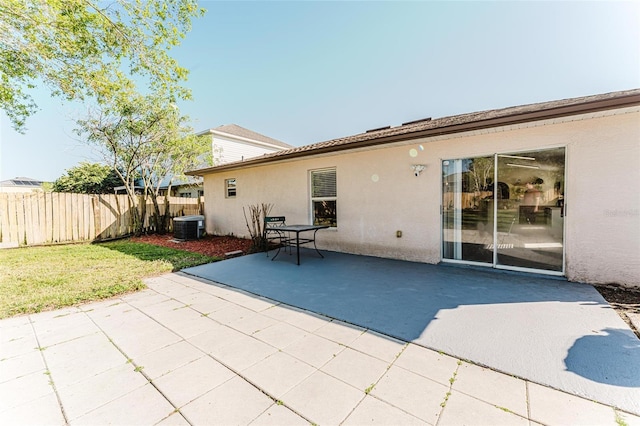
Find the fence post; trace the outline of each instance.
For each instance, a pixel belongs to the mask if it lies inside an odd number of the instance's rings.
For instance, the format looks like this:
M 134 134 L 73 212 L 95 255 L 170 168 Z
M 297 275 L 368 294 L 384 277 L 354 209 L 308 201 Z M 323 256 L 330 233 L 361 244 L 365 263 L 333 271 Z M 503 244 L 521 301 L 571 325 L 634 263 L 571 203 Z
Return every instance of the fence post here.
M 101 240 L 101 228 L 102 228 L 101 224 L 100 205 L 99 200 L 97 195 L 93 195 L 91 199 L 92 201 L 93 219 L 94 217 L 94 232 L 93 239 L 97 241 Z

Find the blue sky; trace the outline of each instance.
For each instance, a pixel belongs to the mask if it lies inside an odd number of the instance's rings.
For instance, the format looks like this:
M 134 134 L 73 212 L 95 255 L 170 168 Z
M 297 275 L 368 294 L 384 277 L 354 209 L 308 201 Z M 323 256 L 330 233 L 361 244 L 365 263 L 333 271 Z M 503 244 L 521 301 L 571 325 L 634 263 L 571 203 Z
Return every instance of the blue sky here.
M 193 101 L 180 104 L 181 110 L 192 118 L 196 132 L 231 122 L 296 146 L 354 134 L 373 128 L 414 120 L 636 88 L 640 88 L 640 2 L 226 2 L 202 1 L 208 13 L 194 23 L 193 30 L 174 54 L 181 64 L 191 71 L 187 84 L 193 91 Z M 73 134 L 73 119 L 83 115 L 83 106 L 52 100 L 44 89 L 33 94 L 41 110 L 27 122 L 28 130 L 24 136 L 13 131 L 5 115 L 0 120 L 0 179 L 22 176 L 53 181 L 81 161 L 98 161 L 96 154 Z

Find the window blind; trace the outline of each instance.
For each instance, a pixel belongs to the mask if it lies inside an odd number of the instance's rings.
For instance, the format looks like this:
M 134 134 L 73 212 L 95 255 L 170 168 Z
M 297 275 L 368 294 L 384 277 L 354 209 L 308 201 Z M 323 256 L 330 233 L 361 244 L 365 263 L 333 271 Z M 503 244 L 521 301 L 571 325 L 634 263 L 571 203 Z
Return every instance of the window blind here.
M 311 175 L 312 185 L 312 198 L 336 197 L 337 193 L 336 184 L 336 169 L 326 170 L 313 171 Z

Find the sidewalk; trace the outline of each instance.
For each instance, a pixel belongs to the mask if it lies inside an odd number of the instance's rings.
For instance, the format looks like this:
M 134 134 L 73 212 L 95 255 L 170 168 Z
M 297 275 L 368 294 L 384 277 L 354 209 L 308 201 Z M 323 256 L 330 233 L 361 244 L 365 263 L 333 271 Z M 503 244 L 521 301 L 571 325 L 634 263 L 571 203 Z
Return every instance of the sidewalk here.
M 603 405 L 500 373 L 411 344 L 220 285 L 179 274 L 170 274 L 147 280 L 148 290 L 98 303 L 0 321 L 0 423 L 7 425 L 82 424 L 203 425 L 249 424 L 254 425 L 318 424 L 323 425 L 396 424 L 621 424 L 640 424 L 640 418 Z

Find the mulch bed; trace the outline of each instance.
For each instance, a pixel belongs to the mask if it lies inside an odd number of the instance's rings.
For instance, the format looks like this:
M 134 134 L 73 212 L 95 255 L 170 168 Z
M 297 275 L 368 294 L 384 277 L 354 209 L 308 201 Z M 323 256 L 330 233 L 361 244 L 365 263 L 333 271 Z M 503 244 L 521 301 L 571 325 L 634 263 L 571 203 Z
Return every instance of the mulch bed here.
M 194 252 L 214 257 L 225 258 L 225 254 L 239 250 L 246 254 L 248 253 L 251 246 L 251 240 L 243 239 L 230 236 L 206 236 L 198 240 L 182 241 L 175 241 L 173 235 L 167 234 L 163 235 L 157 234 L 151 234 L 138 237 L 132 237 L 130 241 L 147 243 L 176 249 Z

